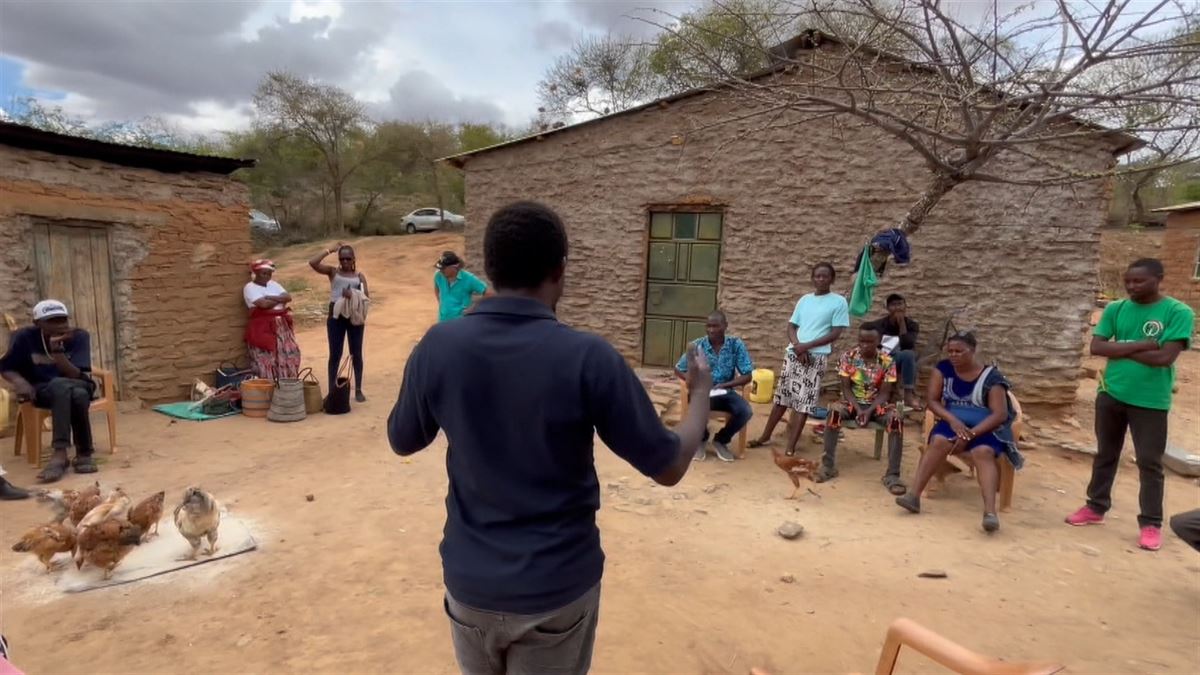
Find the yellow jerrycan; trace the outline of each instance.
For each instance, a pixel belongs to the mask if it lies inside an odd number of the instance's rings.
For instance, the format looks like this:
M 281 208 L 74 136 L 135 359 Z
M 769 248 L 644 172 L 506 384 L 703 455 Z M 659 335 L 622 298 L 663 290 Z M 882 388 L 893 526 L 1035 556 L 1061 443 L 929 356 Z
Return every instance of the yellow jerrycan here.
M 773 399 L 775 376 L 773 370 L 763 368 L 761 369 L 755 369 L 752 374 L 751 390 L 749 398 L 751 402 L 758 403 L 770 403 Z

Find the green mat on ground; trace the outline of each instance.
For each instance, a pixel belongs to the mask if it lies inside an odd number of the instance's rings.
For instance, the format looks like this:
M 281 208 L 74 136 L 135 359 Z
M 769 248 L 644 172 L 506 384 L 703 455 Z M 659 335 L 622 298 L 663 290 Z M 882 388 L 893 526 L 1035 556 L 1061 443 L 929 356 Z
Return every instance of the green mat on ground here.
M 193 421 L 204 421 L 241 414 L 238 410 L 216 415 L 210 415 L 205 413 L 198 409 L 192 409 L 192 402 L 188 401 L 157 405 L 152 409 L 158 412 L 174 418 Z

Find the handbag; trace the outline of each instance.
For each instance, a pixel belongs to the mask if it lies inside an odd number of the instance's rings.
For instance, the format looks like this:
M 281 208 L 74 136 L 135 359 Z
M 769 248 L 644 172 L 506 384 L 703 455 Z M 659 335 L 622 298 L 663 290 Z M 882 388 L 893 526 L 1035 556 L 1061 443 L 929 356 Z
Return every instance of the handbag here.
M 214 383 L 217 390 L 231 385 L 235 387 L 245 380 L 253 377 L 253 371 L 249 368 L 238 364 L 232 361 L 228 361 L 219 365 L 214 374 Z
M 350 380 L 349 373 L 350 357 L 345 357 L 338 371 L 336 381 L 331 384 L 330 391 L 324 402 L 324 410 L 326 414 L 335 415 L 350 413 Z
M 308 414 L 315 414 L 322 411 L 324 399 L 321 390 L 320 383 L 313 373 L 311 368 L 306 368 L 299 373 L 303 385 L 305 409 Z

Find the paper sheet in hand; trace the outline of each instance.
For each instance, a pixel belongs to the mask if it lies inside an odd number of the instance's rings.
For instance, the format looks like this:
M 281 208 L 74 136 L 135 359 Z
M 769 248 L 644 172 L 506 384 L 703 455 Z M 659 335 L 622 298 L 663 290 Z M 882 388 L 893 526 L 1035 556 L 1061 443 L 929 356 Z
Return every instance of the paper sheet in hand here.
M 717 397 L 725 395 L 728 393 L 728 389 L 714 389 L 710 391 L 710 397 Z
M 884 336 L 882 339 L 882 348 L 884 352 L 890 354 L 898 348 L 899 344 L 899 336 Z

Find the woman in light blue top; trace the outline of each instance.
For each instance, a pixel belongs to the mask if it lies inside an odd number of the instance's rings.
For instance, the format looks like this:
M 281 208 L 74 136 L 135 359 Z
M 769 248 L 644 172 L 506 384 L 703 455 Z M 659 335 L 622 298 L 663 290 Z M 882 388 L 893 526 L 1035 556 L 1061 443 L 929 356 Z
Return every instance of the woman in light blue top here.
M 844 297 L 831 291 L 831 286 L 836 277 L 836 272 L 831 263 L 822 262 L 812 267 L 812 280 L 814 291 L 803 296 L 797 303 L 787 325 L 788 345 L 774 397 L 774 405 L 761 436 L 750 443 L 750 447 L 759 447 L 768 443 L 777 424 L 788 409 L 793 410 L 793 419 L 790 426 L 786 455 L 794 455 L 808 415 L 818 403 L 822 377 L 832 345 L 849 325 L 848 303 Z M 818 479 L 832 478 L 837 473 L 830 467 Z

